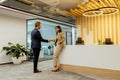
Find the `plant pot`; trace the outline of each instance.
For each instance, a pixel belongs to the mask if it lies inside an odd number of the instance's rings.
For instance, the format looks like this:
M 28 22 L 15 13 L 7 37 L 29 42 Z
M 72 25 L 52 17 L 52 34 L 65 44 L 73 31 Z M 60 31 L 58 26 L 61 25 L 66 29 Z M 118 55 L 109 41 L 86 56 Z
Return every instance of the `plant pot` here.
M 16 57 L 12 57 L 13 64 L 21 64 L 22 62 L 22 57 L 20 57 L 17 59 Z

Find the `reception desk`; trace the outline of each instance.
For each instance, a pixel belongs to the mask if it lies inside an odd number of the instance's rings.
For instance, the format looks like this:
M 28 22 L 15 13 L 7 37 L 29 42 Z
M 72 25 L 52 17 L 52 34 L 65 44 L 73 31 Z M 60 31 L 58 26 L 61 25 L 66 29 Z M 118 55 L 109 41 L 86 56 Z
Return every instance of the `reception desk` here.
M 87 74 L 100 76 L 105 77 L 115 78 L 120 79 L 120 46 L 110 45 L 93 45 L 89 46 L 85 45 L 69 45 L 67 46 L 66 46 L 61 55 L 60 59 L 61 63 L 61 67 L 63 70 L 77 73 L 82 73 Z

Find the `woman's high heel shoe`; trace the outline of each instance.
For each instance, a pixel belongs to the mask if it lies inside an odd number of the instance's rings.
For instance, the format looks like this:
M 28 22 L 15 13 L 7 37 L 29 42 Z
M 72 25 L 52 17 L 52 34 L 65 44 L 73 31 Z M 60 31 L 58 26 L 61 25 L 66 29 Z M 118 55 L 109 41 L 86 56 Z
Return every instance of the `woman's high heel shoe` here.
M 51 71 L 54 72 L 58 72 L 60 70 L 59 67 L 53 67 L 55 68 Z

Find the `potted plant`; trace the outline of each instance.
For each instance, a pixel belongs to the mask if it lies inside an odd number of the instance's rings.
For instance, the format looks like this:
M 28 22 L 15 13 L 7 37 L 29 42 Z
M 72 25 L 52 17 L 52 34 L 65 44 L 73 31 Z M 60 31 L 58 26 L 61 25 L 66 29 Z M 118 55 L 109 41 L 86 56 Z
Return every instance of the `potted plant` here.
M 22 45 L 18 44 L 14 44 L 9 42 L 8 45 L 8 46 L 3 47 L 2 51 L 5 51 L 6 53 L 6 55 L 11 55 L 12 56 L 12 60 L 14 64 L 20 64 L 22 62 L 22 58 L 23 56 L 28 54 L 27 49 Z
M 99 39 L 98 41 L 98 45 L 102 45 L 102 41 Z

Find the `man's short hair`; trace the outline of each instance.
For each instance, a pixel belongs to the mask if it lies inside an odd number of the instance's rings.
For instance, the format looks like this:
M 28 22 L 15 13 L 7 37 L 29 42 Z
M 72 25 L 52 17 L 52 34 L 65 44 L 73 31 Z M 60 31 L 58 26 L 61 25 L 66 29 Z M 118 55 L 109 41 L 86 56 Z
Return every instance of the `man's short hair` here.
M 40 26 L 41 23 L 37 21 L 35 24 L 35 27 Z

